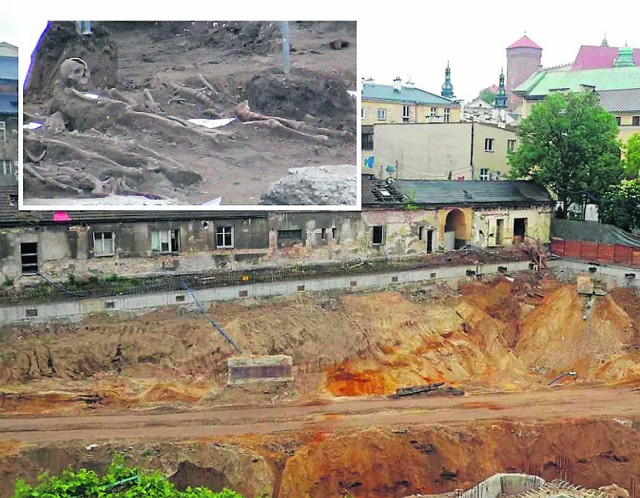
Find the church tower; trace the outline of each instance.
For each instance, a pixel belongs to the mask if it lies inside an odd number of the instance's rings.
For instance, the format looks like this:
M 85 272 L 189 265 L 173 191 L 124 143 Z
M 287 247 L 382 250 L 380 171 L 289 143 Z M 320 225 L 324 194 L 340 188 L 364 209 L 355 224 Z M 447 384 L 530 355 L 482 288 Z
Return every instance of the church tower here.
M 505 49 L 507 53 L 507 64 L 506 87 L 508 102 L 508 108 L 515 111 L 522 105 L 522 98 L 513 94 L 512 91 L 534 73 L 542 68 L 541 64 L 542 48 L 527 36 L 525 31 L 525 35 Z
M 447 66 L 445 70 L 445 81 L 442 86 L 442 90 L 441 95 L 446 98 L 453 99 L 454 98 L 453 87 L 451 80 L 451 71 L 449 65 L 449 60 Z
M 505 78 L 503 69 L 502 68 L 499 80 L 499 85 L 498 90 L 495 96 L 495 104 L 496 108 L 501 109 L 505 109 L 507 106 L 507 95 L 505 87 Z

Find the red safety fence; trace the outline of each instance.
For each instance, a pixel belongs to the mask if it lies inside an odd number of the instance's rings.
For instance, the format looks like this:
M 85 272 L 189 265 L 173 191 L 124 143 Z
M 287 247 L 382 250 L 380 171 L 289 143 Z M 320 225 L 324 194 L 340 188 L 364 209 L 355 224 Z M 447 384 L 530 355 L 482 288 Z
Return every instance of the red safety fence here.
M 617 264 L 625 266 L 631 266 L 640 267 L 640 249 L 617 244 L 606 244 L 594 242 L 566 239 L 559 237 L 551 237 L 551 252 L 556 255 L 574 259 L 597 262 L 607 264 Z

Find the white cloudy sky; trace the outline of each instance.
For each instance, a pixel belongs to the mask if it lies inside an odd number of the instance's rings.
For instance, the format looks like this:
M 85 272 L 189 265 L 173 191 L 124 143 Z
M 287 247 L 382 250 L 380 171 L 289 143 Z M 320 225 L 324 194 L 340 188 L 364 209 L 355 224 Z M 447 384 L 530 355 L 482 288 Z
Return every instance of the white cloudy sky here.
M 289 0 L 236 0 L 232 2 L 183 0 L 179 2 L 156 2 L 153 7 L 122 0 L 111 0 L 98 4 L 78 1 L 54 2 L 35 0 L 18 4 L 14 1 L 0 19 L 0 40 L 17 44 L 21 50 L 21 72 L 26 72 L 31 53 L 48 19 L 200 19 L 358 19 L 358 51 L 360 76 L 373 78 L 380 83 L 391 83 L 394 77 L 410 78 L 417 86 L 439 93 L 444 77 L 444 68 L 449 59 L 452 70 L 452 79 L 456 96 L 467 100 L 475 97 L 481 88 L 497 82 L 501 67 L 506 65 L 505 48 L 525 32 L 543 48 L 543 65 L 555 65 L 573 61 L 581 44 L 599 44 L 605 31 L 610 45 L 623 45 L 627 40 L 630 46 L 640 47 L 640 2 L 627 0 L 610 0 L 605 2 L 542 0 L 527 2 L 485 0 L 481 1 L 455 0 L 422 1 L 418 0 L 351 2 L 336 0 L 305 2 Z

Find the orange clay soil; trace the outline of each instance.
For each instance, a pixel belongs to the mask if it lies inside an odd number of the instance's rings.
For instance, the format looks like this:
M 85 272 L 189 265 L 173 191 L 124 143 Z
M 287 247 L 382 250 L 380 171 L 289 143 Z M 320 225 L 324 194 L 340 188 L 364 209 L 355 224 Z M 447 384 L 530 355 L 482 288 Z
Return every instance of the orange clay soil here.
M 603 297 L 595 297 L 590 309 L 586 298 L 577 294 L 574 285 L 564 285 L 551 278 L 525 273 L 517 276 L 514 282 L 502 277 L 485 282 L 466 280 L 458 290 L 449 290 L 427 300 L 417 298 L 438 287 L 428 283 L 395 291 L 339 294 L 313 294 L 282 298 L 215 303 L 209 312 L 246 354 L 288 354 L 294 358 L 297 402 L 342 396 L 393 394 L 398 387 L 442 381 L 468 391 L 520 391 L 541 388 L 558 374 L 574 369 L 579 377 L 563 382 L 639 383 L 640 299 L 632 289 L 617 289 Z M 226 361 L 233 353 L 232 349 L 201 315 L 175 306 L 140 315 L 95 315 L 76 325 L 64 323 L 2 328 L 3 345 L 0 366 L 0 413 L 36 413 L 104 411 L 178 404 L 248 403 L 247 393 L 225 390 Z M 101 402 L 90 404 L 81 397 L 99 395 Z
M 563 476 L 574 483 L 592 488 L 615 483 L 628 489 L 631 477 L 640 475 L 640 424 L 629 420 L 565 419 L 544 422 L 482 421 L 441 425 L 412 425 L 331 431 L 207 437 L 190 441 L 183 439 L 172 442 L 131 440 L 118 443 L 101 442 L 97 447 L 87 451 L 88 442 L 72 441 L 35 447 L 30 445 L 0 453 L 0 498 L 10 496 L 12 483 L 19 474 L 32 483 L 41 469 L 58 471 L 70 465 L 104 469 L 114 452 L 123 452 L 136 464 L 146 468 L 159 469 L 184 485 L 230 486 L 248 497 L 260 496 L 264 492 L 275 498 L 332 498 L 349 495 L 355 498 L 402 497 L 415 493 L 440 493 L 469 488 L 497 472 L 525 472 L 537 474 L 548 480 Z

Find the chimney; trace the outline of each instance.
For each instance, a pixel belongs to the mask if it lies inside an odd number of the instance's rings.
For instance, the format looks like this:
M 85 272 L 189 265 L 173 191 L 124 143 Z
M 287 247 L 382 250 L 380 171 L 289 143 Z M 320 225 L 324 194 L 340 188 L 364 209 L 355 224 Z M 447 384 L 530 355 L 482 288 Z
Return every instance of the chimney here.
M 400 77 L 396 77 L 393 81 L 393 87 L 394 91 L 399 92 L 401 91 L 402 85 L 402 81 Z

